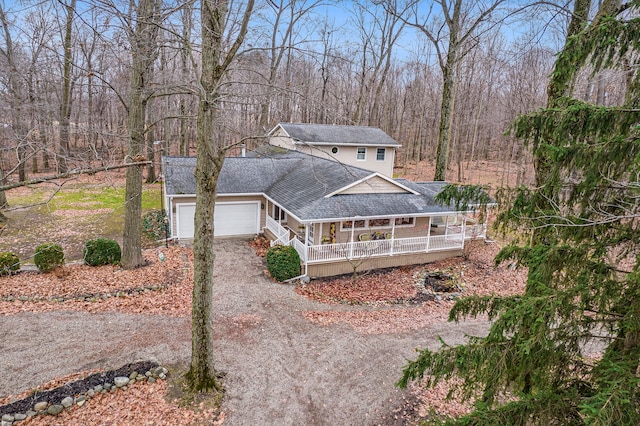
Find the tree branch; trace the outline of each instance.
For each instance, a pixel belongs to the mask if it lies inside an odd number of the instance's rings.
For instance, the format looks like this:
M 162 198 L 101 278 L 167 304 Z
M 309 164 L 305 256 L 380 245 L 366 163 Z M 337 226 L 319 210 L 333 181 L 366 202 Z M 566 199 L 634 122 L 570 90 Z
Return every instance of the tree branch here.
M 67 178 L 73 176 L 84 174 L 88 174 L 91 175 L 96 173 L 135 166 L 142 166 L 151 165 L 152 161 L 142 161 L 138 162 L 129 163 L 90 169 L 75 169 L 65 173 L 33 179 L 0 186 L 0 191 L 4 191 L 16 188 L 45 182 L 54 180 Z

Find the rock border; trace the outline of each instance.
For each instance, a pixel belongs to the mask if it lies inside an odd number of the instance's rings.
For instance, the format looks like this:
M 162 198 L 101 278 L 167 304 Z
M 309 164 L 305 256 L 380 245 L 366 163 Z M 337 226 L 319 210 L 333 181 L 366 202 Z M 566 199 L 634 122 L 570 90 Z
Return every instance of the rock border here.
M 48 391 L 36 392 L 25 398 L 0 407 L 0 412 L 4 413 L 0 420 L 0 426 L 14 426 L 29 418 L 40 415 L 46 415 L 57 416 L 66 409 L 75 406 L 82 407 L 88 400 L 100 393 L 115 392 L 119 389 L 125 391 L 131 383 L 144 381 L 152 384 L 157 380 L 166 380 L 168 373 L 167 369 L 153 362 L 140 362 L 127 365 L 117 370 L 92 374 L 87 377 Z M 60 396 L 62 395 L 50 396 L 60 393 L 61 388 L 69 388 L 70 395 Z M 76 393 L 77 388 L 84 388 L 85 390 Z M 103 382 L 98 384 L 91 385 L 96 382 Z M 126 371 L 130 371 L 127 376 Z M 28 410 L 23 409 L 28 406 Z
M 67 296 L 52 296 L 48 297 L 38 296 L 16 296 L 10 295 L 0 297 L 0 301 L 9 302 L 14 302 L 18 301 L 25 302 L 29 301 L 34 302 L 56 302 L 61 303 L 72 300 L 77 301 L 97 302 L 101 300 L 106 300 L 113 297 L 121 297 L 146 293 L 152 291 L 161 291 L 167 289 L 171 284 L 160 284 L 158 285 L 151 285 L 124 289 L 111 292 L 99 293 L 74 294 Z

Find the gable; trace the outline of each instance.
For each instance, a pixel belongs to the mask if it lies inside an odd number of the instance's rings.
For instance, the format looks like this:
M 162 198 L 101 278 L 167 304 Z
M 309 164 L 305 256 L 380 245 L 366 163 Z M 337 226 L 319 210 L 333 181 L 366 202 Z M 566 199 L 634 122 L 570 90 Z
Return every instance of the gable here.
M 346 195 L 369 194 L 406 194 L 417 195 L 418 192 L 392 179 L 378 173 L 374 173 L 362 179 L 355 181 L 350 184 L 328 194 L 325 198 L 331 197 L 335 195 Z
M 371 177 L 364 181 L 357 183 L 357 184 L 339 192 L 339 193 L 344 195 L 351 194 L 385 193 L 410 193 L 406 189 L 399 186 L 394 183 L 380 177 L 376 175 Z

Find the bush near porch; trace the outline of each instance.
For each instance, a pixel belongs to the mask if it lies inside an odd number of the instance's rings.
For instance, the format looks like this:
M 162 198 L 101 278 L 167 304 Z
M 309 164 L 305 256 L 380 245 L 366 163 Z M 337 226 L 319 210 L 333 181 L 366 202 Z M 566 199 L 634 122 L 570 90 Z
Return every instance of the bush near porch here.
M 266 253 L 265 259 L 267 264 L 267 269 L 273 278 L 281 282 L 295 277 L 301 274 L 300 258 L 294 247 L 290 246 L 277 245 L 270 248 Z

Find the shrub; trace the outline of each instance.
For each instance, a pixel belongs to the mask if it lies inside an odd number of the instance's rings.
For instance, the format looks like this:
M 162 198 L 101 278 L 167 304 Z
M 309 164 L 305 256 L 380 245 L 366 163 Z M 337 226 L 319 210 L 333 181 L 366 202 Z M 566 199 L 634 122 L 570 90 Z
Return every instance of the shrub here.
M 142 222 L 143 234 L 151 240 L 156 241 L 165 238 L 165 232 L 168 232 L 166 223 L 167 217 L 166 212 L 163 208 L 162 210 L 154 210 L 149 212 L 143 216 Z
M 298 254 L 294 247 L 288 246 L 277 245 L 268 250 L 265 256 L 268 271 L 273 278 L 279 281 L 284 281 L 299 276 L 301 272 L 300 259 Z
M 83 258 L 86 264 L 93 266 L 99 266 L 111 264 L 119 264 L 121 257 L 121 249 L 117 241 L 111 239 L 101 238 L 92 240 L 88 240 L 85 244 L 83 251 Z
M 45 243 L 37 246 L 35 251 L 34 262 L 39 271 L 43 272 L 47 272 L 64 265 L 64 253 L 62 248 L 60 245 L 53 243 Z
M 14 273 L 19 270 L 20 266 L 20 262 L 18 256 L 11 252 L 0 252 L 0 276 L 5 275 L 10 275 Z

